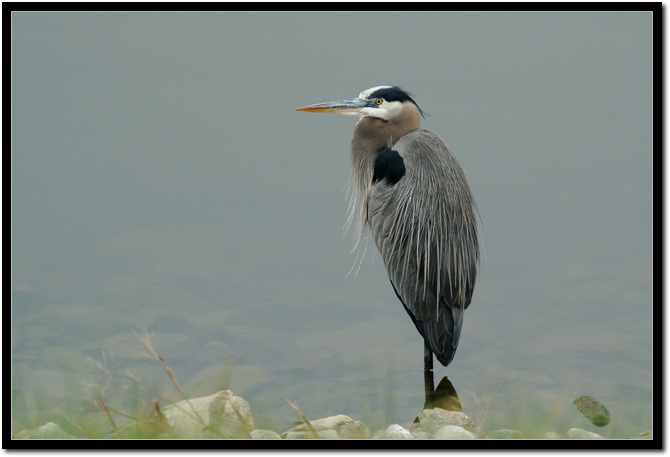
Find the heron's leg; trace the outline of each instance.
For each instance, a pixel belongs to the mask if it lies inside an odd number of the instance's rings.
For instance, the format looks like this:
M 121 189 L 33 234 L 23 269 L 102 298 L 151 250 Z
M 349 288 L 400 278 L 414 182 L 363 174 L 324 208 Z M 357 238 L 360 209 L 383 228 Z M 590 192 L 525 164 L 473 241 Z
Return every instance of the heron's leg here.
M 425 342 L 424 351 L 424 375 L 425 397 L 425 402 L 424 409 L 428 408 L 432 401 L 432 397 L 434 393 L 433 363 L 433 355 L 431 350 L 427 342 Z
M 424 340 L 424 371 L 432 371 L 433 369 L 433 356 L 432 351 L 427 341 Z

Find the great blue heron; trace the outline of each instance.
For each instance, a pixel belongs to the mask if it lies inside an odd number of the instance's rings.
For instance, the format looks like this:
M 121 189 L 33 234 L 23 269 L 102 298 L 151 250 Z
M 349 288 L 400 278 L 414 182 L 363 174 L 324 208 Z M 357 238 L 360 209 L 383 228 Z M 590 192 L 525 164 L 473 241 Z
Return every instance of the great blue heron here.
M 453 359 L 460 337 L 464 311 L 470 304 L 475 284 L 479 253 L 475 203 L 463 170 L 443 140 L 433 132 L 421 128 L 422 111 L 411 97 L 398 87 L 378 86 L 364 91 L 357 98 L 305 106 L 297 110 L 308 112 L 332 112 L 358 116 L 351 145 L 350 206 L 350 221 L 357 221 L 359 241 L 367 225 L 381 254 L 394 290 L 424 340 L 424 371 L 431 372 L 430 381 L 432 386 L 433 353 L 445 368 Z

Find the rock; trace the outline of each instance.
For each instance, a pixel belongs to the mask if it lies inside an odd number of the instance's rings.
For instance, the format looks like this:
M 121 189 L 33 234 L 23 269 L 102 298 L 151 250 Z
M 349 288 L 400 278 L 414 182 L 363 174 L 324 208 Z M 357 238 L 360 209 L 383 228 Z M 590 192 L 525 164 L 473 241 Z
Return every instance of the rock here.
M 596 399 L 590 396 L 581 396 L 573 401 L 579 411 L 583 414 L 595 425 L 599 427 L 602 427 L 606 425 L 610 422 L 610 414 L 606 407 Z
M 418 416 L 422 429 L 428 433 L 433 434 L 445 426 L 450 425 L 459 426 L 473 434 L 478 433 L 477 427 L 474 424 L 471 419 L 462 412 L 448 411 L 438 408 L 426 409 L 421 411 Z
M 250 438 L 250 433 L 255 428 L 248 403 L 242 398 L 233 394 L 229 389 L 206 397 L 201 397 L 189 400 L 185 400 L 164 407 L 162 412 L 173 434 L 177 437 L 222 438 Z
M 545 433 L 544 439 L 562 439 L 561 435 L 555 432 L 550 431 Z
M 471 432 L 467 430 L 462 427 L 453 425 L 446 425 L 438 430 L 432 434 L 432 439 L 448 439 L 452 440 L 457 439 L 475 439 L 475 436 Z
M 69 439 L 76 438 L 75 436 L 71 435 L 64 431 L 56 424 L 52 422 L 49 422 L 35 429 L 29 430 L 24 430 L 16 434 L 14 438 L 17 439 Z
M 420 440 L 429 439 L 431 438 L 431 436 L 428 432 L 421 430 L 419 430 L 414 433 L 414 439 Z
M 567 439 L 602 439 L 604 438 L 595 433 L 589 432 L 585 430 L 577 428 L 571 428 L 567 433 Z
M 398 424 L 393 424 L 388 426 L 386 430 L 376 432 L 372 438 L 375 439 L 415 439 L 411 432 L 406 429 Z
M 318 438 L 315 438 L 311 431 L 289 431 L 286 435 L 282 434 L 285 439 L 340 439 L 340 437 L 335 430 L 317 430 Z
M 493 439 L 523 439 L 523 435 L 519 430 L 507 429 L 501 429 L 492 431 L 487 434 L 488 438 Z
M 368 427 L 363 423 L 356 421 L 345 415 L 339 415 L 310 421 L 310 423 L 315 430 L 319 433 L 320 437 L 323 437 L 322 431 L 332 430 L 336 432 L 338 438 L 349 439 L 365 439 L 370 437 L 370 433 Z M 281 437 L 290 439 L 288 435 L 293 432 L 306 432 L 309 434 L 308 438 L 314 438 L 308 426 L 303 423 L 281 434 Z
M 277 432 L 269 430 L 257 429 L 250 432 L 250 434 L 251 438 L 256 440 L 269 439 L 281 439 L 281 438 Z
M 650 431 L 646 431 L 641 433 L 640 434 L 637 438 L 638 439 L 653 439 L 653 433 Z

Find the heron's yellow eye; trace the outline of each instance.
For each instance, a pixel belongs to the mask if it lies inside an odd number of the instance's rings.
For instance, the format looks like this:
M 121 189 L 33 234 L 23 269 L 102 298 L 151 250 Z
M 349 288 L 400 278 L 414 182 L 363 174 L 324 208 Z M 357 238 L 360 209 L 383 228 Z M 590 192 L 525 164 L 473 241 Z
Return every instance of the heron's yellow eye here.
M 379 98 L 378 97 L 375 101 L 376 105 L 381 105 L 383 103 L 383 99 Z

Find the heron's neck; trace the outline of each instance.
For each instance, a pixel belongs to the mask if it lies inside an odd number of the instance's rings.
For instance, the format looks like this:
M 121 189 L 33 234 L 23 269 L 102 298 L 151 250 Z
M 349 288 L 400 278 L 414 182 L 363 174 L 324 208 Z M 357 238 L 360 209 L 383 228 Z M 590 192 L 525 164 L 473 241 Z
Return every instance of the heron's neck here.
M 375 117 L 368 116 L 359 118 L 355 127 L 353 141 L 356 145 L 352 144 L 352 151 L 355 149 L 362 149 L 374 152 L 375 156 L 382 149 L 393 145 L 403 136 L 411 132 L 421 128 L 421 117 L 418 108 L 413 103 L 407 103 L 398 117 L 390 121 Z
M 375 160 L 382 149 L 392 146 L 405 135 L 421 128 L 419 111 L 413 103 L 408 109 L 404 109 L 400 116 L 392 122 L 372 117 L 364 117 L 359 119 L 355 127 L 351 147 L 349 194 L 350 204 L 349 224 L 357 224 L 357 235 L 361 237 L 367 221 L 366 205 L 372 185 L 372 180 Z

